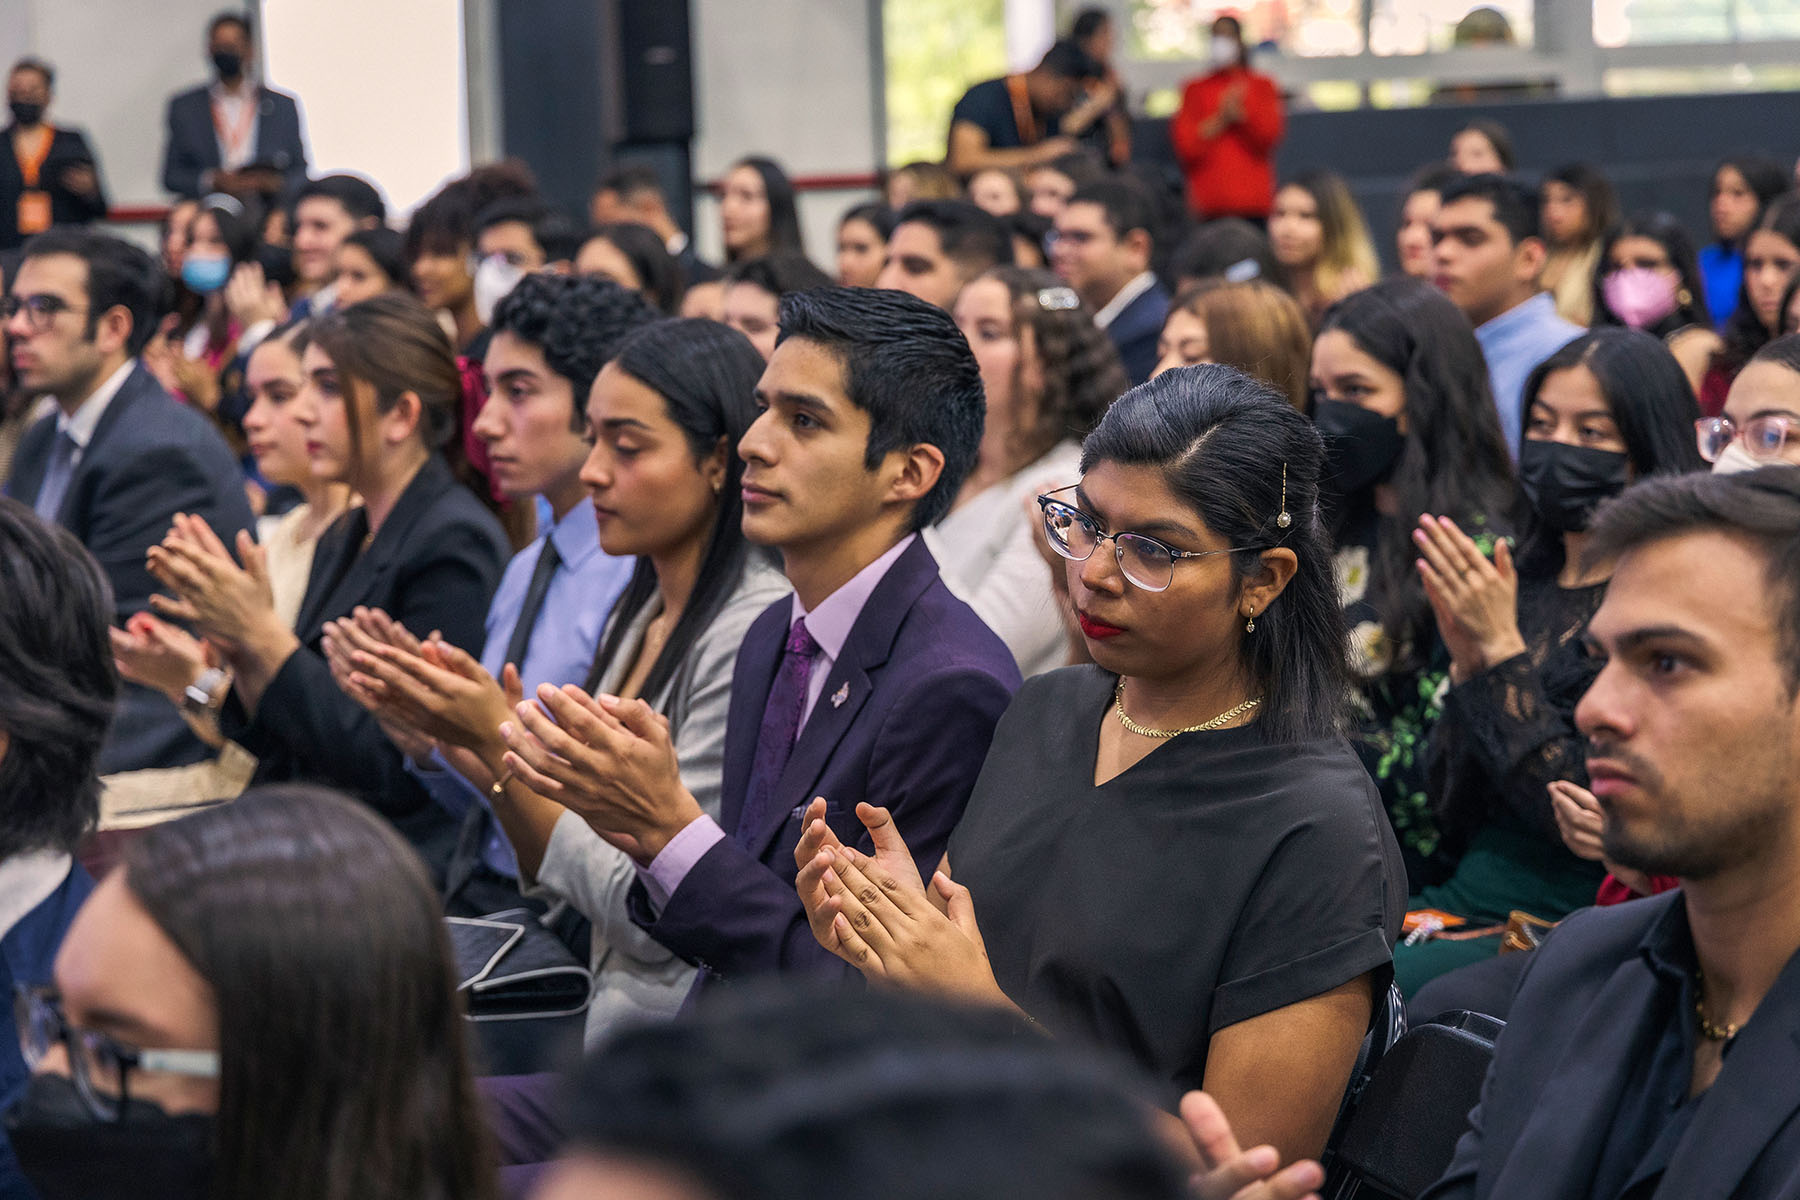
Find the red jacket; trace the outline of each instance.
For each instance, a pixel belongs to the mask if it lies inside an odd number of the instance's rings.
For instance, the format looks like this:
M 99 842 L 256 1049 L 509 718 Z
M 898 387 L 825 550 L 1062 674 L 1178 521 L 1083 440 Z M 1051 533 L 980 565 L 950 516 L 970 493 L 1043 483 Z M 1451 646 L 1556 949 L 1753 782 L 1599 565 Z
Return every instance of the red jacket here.
M 1187 197 L 1190 208 L 1200 217 L 1235 216 L 1267 218 L 1272 209 L 1275 188 L 1273 156 L 1285 130 L 1282 98 L 1273 79 L 1236 65 L 1189 82 L 1170 126 L 1171 143 L 1187 177 Z M 1201 123 L 1218 111 L 1226 88 L 1241 80 L 1246 85 L 1242 118 L 1211 138 L 1202 136 Z

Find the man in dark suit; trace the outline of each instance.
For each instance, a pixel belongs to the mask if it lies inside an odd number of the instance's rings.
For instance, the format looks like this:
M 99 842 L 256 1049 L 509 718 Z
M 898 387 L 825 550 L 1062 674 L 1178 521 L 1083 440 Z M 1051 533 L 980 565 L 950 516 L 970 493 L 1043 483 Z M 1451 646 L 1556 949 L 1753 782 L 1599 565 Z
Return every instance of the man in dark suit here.
M 38 518 L 22 503 L 0 498 L 0 800 L 0 994 L 11 999 L 15 985 L 36 987 L 50 984 L 54 958 L 77 908 L 94 886 L 91 877 L 73 857 L 78 842 L 97 823 L 99 786 L 94 767 L 119 687 L 107 634 L 111 615 L 106 579 L 72 535 Z M 11 1107 L 27 1086 L 27 1066 L 17 1037 L 0 1038 L 0 1111 Z M 0 1131 L 0 1197 L 30 1196 L 4 1131 Z
M 53 98 L 54 72 L 48 63 L 27 57 L 14 64 L 7 78 L 7 97 L 12 120 L 0 133 L 6 149 L 0 152 L 0 250 L 14 249 L 28 237 L 56 225 L 83 224 L 105 216 L 107 201 L 92 149 L 80 130 L 53 126 L 44 118 Z
M 561 797 L 557 773 L 582 772 L 582 816 L 641 865 L 628 900 L 633 920 L 663 944 L 716 977 L 739 979 L 783 970 L 839 974 L 844 966 L 814 941 L 795 890 L 795 850 L 810 800 L 825 797 L 825 820 L 846 844 L 871 845 L 854 808 L 864 800 L 890 808 L 922 872 L 934 870 L 978 774 L 996 722 L 1020 679 L 1006 646 L 946 587 L 917 531 L 943 516 L 973 464 L 983 422 L 981 385 L 973 357 L 947 314 L 913 297 L 890 291 L 827 288 L 788 294 L 781 305 L 782 338 L 757 389 L 761 415 L 742 439 L 746 537 L 779 550 L 795 593 L 768 609 L 746 635 L 735 670 L 727 725 L 720 822 L 707 818 L 680 783 L 666 726 L 639 702 L 601 701 L 590 707 L 562 693 L 540 692 L 556 722 L 525 705 L 509 739 L 520 778 Z
M 1056 219 L 1051 250 L 1052 265 L 1095 315 L 1095 323 L 1108 331 L 1133 386 L 1148 380 L 1158 359 L 1157 343 L 1169 309 L 1169 298 L 1150 268 L 1154 248 L 1151 207 L 1137 186 L 1120 180 L 1105 180 L 1080 187 Z
M 1576 722 L 1589 739 L 1588 771 L 1603 814 L 1606 859 L 1629 869 L 1680 878 L 1680 890 L 1570 917 L 1531 956 L 1471 1123 L 1446 1176 L 1427 1195 L 1433 1198 L 1776 1197 L 1800 1194 L 1800 887 L 1800 568 L 1800 472 L 1783 467 L 1736 475 L 1695 475 L 1642 482 L 1601 513 L 1590 535 L 1593 552 L 1616 567 L 1586 637 L 1606 664 L 1577 709 Z
M 145 608 L 157 587 L 145 565 L 146 550 L 164 537 L 176 512 L 199 513 L 228 541 L 252 522 L 240 469 L 219 433 L 197 411 L 180 404 L 135 360 L 154 330 L 164 284 L 157 264 L 143 251 L 117 238 L 77 229 L 56 229 L 29 242 L 4 308 L 15 380 L 27 394 L 54 396 L 58 411 L 39 420 L 22 438 L 4 491 L 76 534 L 110 579 L 118 622 Z M 151 689 L 128 685 L 100 768 L 105 772 L 197 762 L 205 752 L 169 701 Z
M 721 271 L 698 257 L 690 237 L 671 214 L 661 179 L 655 168 L 647 164 L 628 164 L 614 169 L 603 178 L 590 199 L 589 216 L 594 225 L 633 223 L 644 225 L 662 238 L 669 253 L 680 264 L 686 284 L 691 285 L 719 279 Z
M 168 102 L 162 177 L 164 189 L 180 197 L 196 197 L 212 192 L 268 198 L 292 194 L 307 181 L 307 156 L 296 97 L 256 83 L 251 77 L 256 49 L 248 16 L 231 11 L 214 17 L 207 28 L 208 53 L 216 74 L 215 81 L 177 94 Z

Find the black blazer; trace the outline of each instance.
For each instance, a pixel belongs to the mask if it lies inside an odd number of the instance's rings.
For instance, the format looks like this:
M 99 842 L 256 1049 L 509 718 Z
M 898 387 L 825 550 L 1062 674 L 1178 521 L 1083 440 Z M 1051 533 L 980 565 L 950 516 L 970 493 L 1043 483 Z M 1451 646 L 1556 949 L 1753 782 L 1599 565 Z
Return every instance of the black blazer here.
M 55 128 L 48 154 L 39 171 L 38 188 L 50 194 L 52 221 L 54 225 L 81 224 L 103 218 L 109 208 L 103 182 L 97 179 L 98 189 L 90 197 L 77 194 L 63 185 L 61 176 L 71 167 L 82 164 L 95 165 L 98 178 L 97 160 L 83 134 L 75 129 Z M 24 188 L 24 178 L 10 140 L 17 126 L 13 123 L 0 130 L 0 251 L 19 247 L 27 237 L 18 230 L 18 200 Z
M 1147 381 L 1157 362 L 1157 344 L 1170 308 L 1169 297 L 1158 282 L 1143 292 L 1114 317 L 1106 331 L 1113 341 L 1130 382 L 1134 386 Z
M 178 511 L 201 515 L 228 546 L 252 521 L 238 464 L 216 429 L 194 409 L 175 400 L 141 365 L 135 365 L 101 418 L 72 475 L 57 520 L 84 543 L 112 583 L 117 621 L 148 608 L 149 595 L 161 589 L 144 562 L 148 548 L 162 541 Z M 196 762 L 207 754 L 165 696 L 130 684 L 123 691 L 113 727 L 100 758 L 101 773 Z M 56 432 L 55 414 L 42 418 L 22 437 L 5 493 L 29 505 L 38 494 Z
M 626 901 L 631 918 L 665 946 L 714 975 L 732 978 L 792 969 L 837 974 L 848 970 L 813 939 L 795 888 L 799 814 L 815 795 L 828 799 L 827 821 L 845 843 L 873 850 L 854 809 L 859 800 L 890 807 L 925 879 L 936 869 L 982 767 L 996 724 L 1021 681 L 1015 660 L 1004 644 L 944 583 L 922 538 L 902 553 L 871 593 L 827 679 L 778 782 L 779 807 L 771 824 L 755 830 L 746 847 L 736 837 L 766 704 L 788 633 L 793 600 L 784 596 L 761 615 L 745 636 L 734 670 L 724 752 L 720 823 L 727 834 L 697 862 L 660 914 L 653 913 L 642 881 L 634 881 Z
M 278 670 L 251 717 L 233 694 L 220 714 L 223 732 L 260 758 L 255 782 L 304 781 L 335 787 L 357 796 L 391 818 L 420 847 L 444 834 L 450 820 L 404 767 L 403 757 L 367 712 L 336 686 L 322 653 L 323 625 L 361 606 L 379 607 L 420 636 L 440 629 L 445 639 L 479 658 L 484 645 L 486 612 L 511 551 L 499 522 L 454 478 L 440 456 L 433 454 L 404 491 L 367 550 L 360 550 L 368 525 L 360 506 L 346 514 L 320 539 L 295 629 L 302 645 Z
M 1693 1028 L 1692 978 L 1676 989 L 1650 963 L 1661 947 L 1691 944 L 1681 890 L 1658 896 L 1579 912 L 1565 920 L 1530 958 L 1471 1121 L 1445 1177 L 1425 1194 L 1430 1200 L 1529 1197 L 1539 1200 L 1589 1200 L 1590 1184 L 1635 1065 L 1651 1055 L 1679 1021 Z M 1756 1200 L 1800 1196 L 1800 978 L 1800 955 L 1794 956 L 1731 1045 L 1719 1074 L 1700 1102 L 1670 1158 L 1654 1195 L 1679 1200 Z
M 162 182 L 167 191 L 183 197 L 198 197 L 202 193 L 201 177 L 205 171 L 220 169 L 221 163 L 211 107 L 209 86 L 203 85 L 175 95 L 167 106 Z M 258 112 L 252 164 L 274 166 L 286 175 L 285 193 L 291 194 L 306 182 L 308 161 L 296 98 L 268 87 L 258 87 Z

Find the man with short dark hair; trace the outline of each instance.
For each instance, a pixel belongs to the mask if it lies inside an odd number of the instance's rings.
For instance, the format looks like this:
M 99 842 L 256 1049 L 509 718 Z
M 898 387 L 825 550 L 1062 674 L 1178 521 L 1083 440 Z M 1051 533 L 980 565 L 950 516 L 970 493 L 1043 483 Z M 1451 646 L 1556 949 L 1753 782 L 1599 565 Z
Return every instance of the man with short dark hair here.
M 293 96 L 254 82 L 256 48 L 248 13 L 232 10 L 214 16 L 207 27 L 207 50 L 216 81 L 175 95 L 168 104 L 162 175 L 163 188 L 179 197 L 197 197 L 215 191 L 240 196 L 276 197 L 297 190 L 307 179 L 307 158 L 297 101 Z
M 1590 532 L 1591 554 L 1615 567 L 1585 640 L 1605 665 L 1576 710 L 1576 723 L 1589 740 L 1587 770 L 1604 815 L 1603 846 L 1608 860 L 1637 871 L 1679 878 L 1679 890 L 1570 916 L 1530 957 L 1471 1124 L 1432 1200 L 1490 1197 L 1791 1197 L 1800 1176 L 1800 837 L 1800 470 L 1774 467 L 1746 474 L 1661 477 L 1638 484 L 1599 512 Z
M 1077 150 L 1079 136 L 1107 113 L 1112 97 L 1103 91 L 1097 99 L 1083 99 L 1086 84 L 1103 80 L 1106 69 L 1071 41 L 1059 39 L 1032 70 L 984 81 L 969 88 L 953 109 L 945 163 L 952 172 L 964 179 L 984 168 L 1020 170 Z
M 951 200 L 915 201 L 901 210 L 887 247 L 887 258 L 874 286 L 903 291 L 949 312 L 963 286 L 987 269 L 1013 263 L 1011 232 L 1003 221 L 968 202 Z
M 535 198 L 509 197 L 494 202 L 476 214 L 474 251 L 477 263 L 473 279 L 477 315 L 485 326 L 490 323 L 497 304 L 528 274 L 540 271 L 568 274 L 584 236 L 572 221 Z
M 668 252 L 680 263 L 688 284 L 718 279 L 718 269 L 697 257 L 689 236 L 671 215 L 661 181 L 655 169 L 645 164 L 619 166 L 604 177 L 591 198 L 589 216 L 594 226 L 622 223 L 643 224 L 662 239 Z
M 84 224 L 104 217 L 108 206 L 92 147 L 80 130 L 67 126 L 53 126 L 45 117 L 54 97 L 54 71 L 46 61 L 30 57 L 18 59 L 7 75 L 7 100 L 11 118 L 0 133 L 0 251 L 15 249 L 28 237 L 57 225 Z
M 1433 224 L 1436 285 L 1462 310 L 1475 329 L 1488 366 L 1492 391 L 1509 449 L 1516 460 L 1520 450 L 1523 421 L 1521 407 L 1525 382 L 1535 367 L 1583 331 L 1556 314 L 1554 299 L 1538 285 L 1548 252 L 1539 227 L 1539 206 L 1536 193 L 1517 181 L 1499 175 L 1478 175 L 1452 181 L 1441 193 L 1441 206 Z
M 307 182 L 298 192 L 293 204 L 291 242 L 293 267 L 300 296 L 289 318 L 296 320 L 321 315 L 334 306 L 335 257 L 345 238 L 354 232 L 381 227 L 386 217 L 386 204 L 372 183 L 354 174 L 338 173 Z
M 1169 298 L 1150 268 L 1153 245 L 1151 208 L 1139 189 L 1129 183 L 1107 180 L 1080 187 L 1056 219 L 1050 257 L 1057 272 L 1094 313 L 1095 324 L 1108 331 L 1133 386 L 1148 380 L 1158 360 L 1157 344 L 1169 307 Z
M 12 996 L 15 986 L 43 986 L 51 983 L 53 959 L 74 913 L 93 887 L 93 880 L 73 857 L 80 841 L 98 822 L 100 785 L 95 766 L 119 689 L 107 632 L 113 609 L 105 578 L 71 534 L 38 518 L 22 503 L 0 497 L 0 687 L 0 995 Z M 16 1037 L 0 1038 L 0 1111 L 14 1104 L 29 1076 Z M 0 1196 L 30 1196 L 4 1131 L 0 1130 Z
M 165 280 L 151 256 L 118 238 L 76 229 L 57 229 L 29 242 L 4 306 L 15 381 L 27 394 L 52 396 L 58 408 L 23 435 L 4 491 L 75 533 L 110 578 L 119 623 L 145 607 L 157 586 L 145 565 L 146 550 L 163 539 L 176 513 L 200 514 L 228 545 L 252 523 L 240 469 L 217 430 L 195 410 L 177 402 L 136 360 L 159 320 Z M 102 760 L 102 772 L 197 762 L 206 752 L 167 699 L 151 689 L 129 685 Z
M 996 723 L 1020 679 L 1007 647 L 945 585 L 919 531 L 945 514 L 974 462 L 983 424 L 982 388 L 973 355 L 947 313 L 894 291 L 830 287 L 788 294 L 781 302 L 781 338 L 756 391 L 761 415 L 741 439 L 746 537 L 779 552 L 794 593 L 767 609 L 746 634 L 734 672 L 724 754 L 721 820 L 706 817 L 680 780 L 667 726 L 639 701 L 601 702 L 605 718 L 564 694 L 539 693 L 550 715 L 525 710 L 508 736 L 521 779 L 544 794 L 566 796 L 590 825 L 640 864 L 627 904 L 633 920 L 664 946 L 703 968 L 702 982 L 792 971 L 841 975 L 846 968 L 813 940 L 795 888 L 795 850 L 808 816 L 820 816 L 847 843 L 873 847 L 856 810 L 861 801 L 889 806 L 922 872 L 934 870 L 978 774 Z M 554 779 L 558 773 L 580 782 L 580 801 Z

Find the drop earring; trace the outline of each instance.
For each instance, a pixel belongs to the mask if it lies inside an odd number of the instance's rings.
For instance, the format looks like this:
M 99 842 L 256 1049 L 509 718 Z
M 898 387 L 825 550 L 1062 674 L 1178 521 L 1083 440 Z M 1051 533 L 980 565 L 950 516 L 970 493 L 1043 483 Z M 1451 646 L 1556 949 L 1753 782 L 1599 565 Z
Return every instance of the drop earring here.
M 1248 616 L 1245 628 L 1247 633 L 1254 633 L 1256 627 L 1254 610 Z

